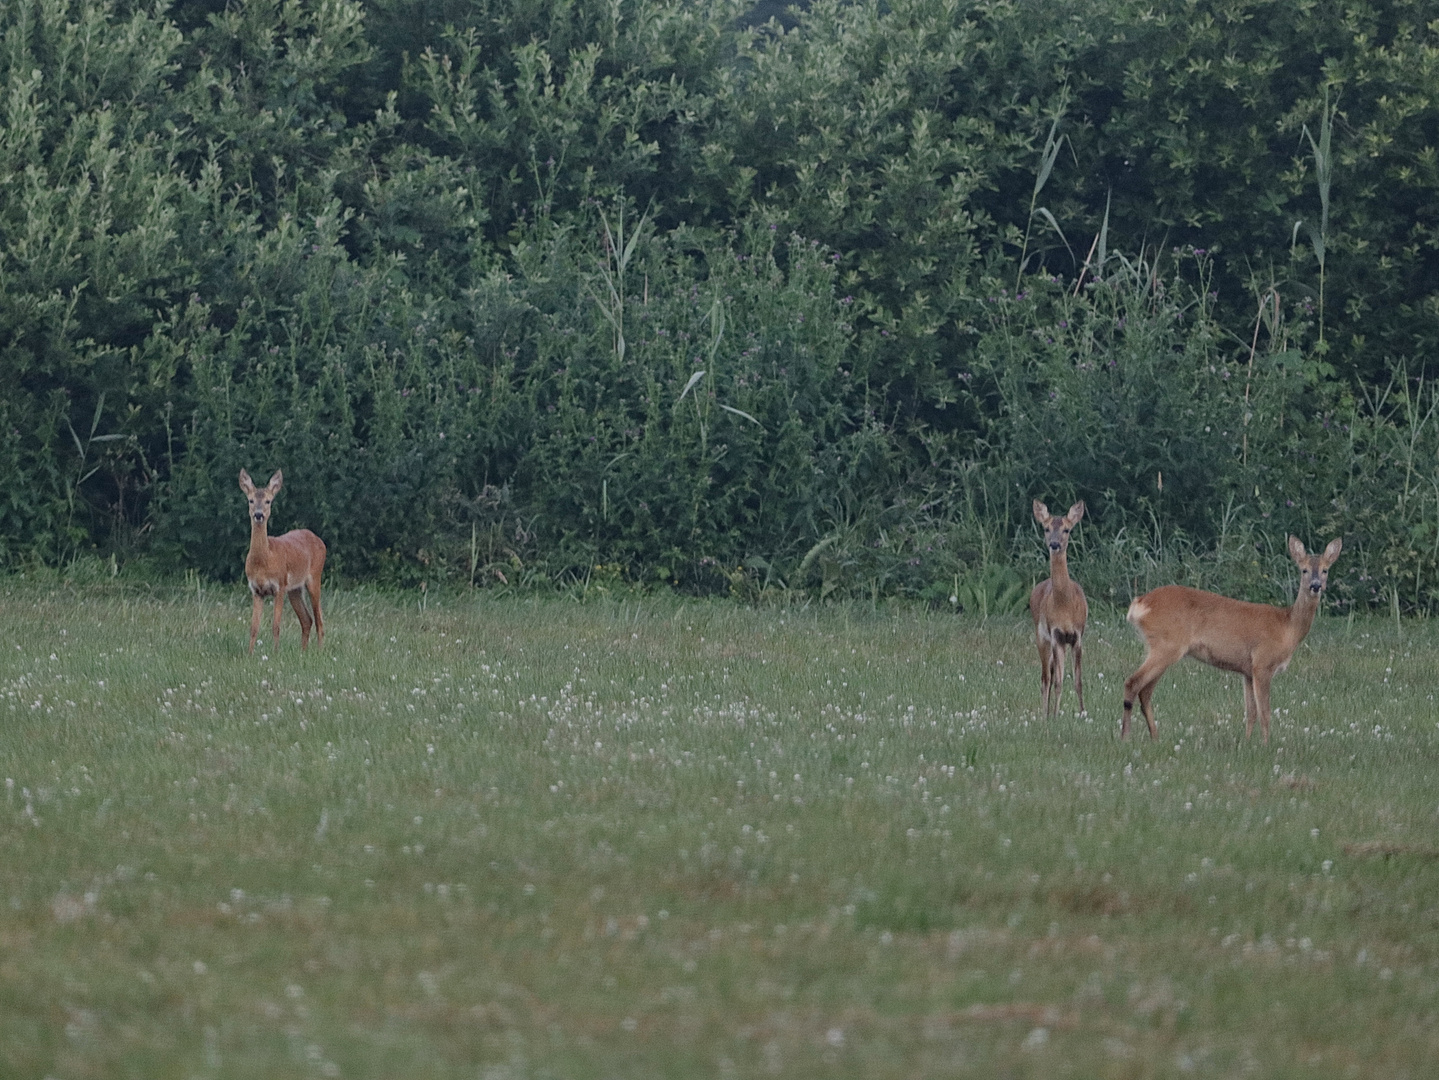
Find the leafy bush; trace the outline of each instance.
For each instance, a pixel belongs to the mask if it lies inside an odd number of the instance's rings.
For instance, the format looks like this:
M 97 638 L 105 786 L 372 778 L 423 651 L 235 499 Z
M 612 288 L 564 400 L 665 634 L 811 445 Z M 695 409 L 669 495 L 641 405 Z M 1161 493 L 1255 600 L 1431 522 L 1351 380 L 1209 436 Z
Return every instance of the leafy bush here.
M 331 542 L 333 572 L 405 582 L 440 575 L 495 585 L 594 578 L 750 595 L 905 596 L 986 609 L 1044 572 L 1027 510 L 1030 497 L 1085 498 L 1093 513 L 1076 540 L 1076 572 L 1102 603 L 1173 578 L 1276 601 L 1289 590 L 1284 535 L 1347 537 L 1333 585 L 1336 601 L 1431 611 L 1439 600 L 1439 525 L 1430 362 L 1435 346 L 1435 27 L 1417 0 L 1332 5 L 1238 2 L 819 0 L 762 23 L 750 5 L 649 0 L 221 5 L 189 0 L 163 10 L 85 0 L 3 5 L 0 267 L 0 565 L 142 555 L 219 578 L 237 575 L 245 539 L 234 474 L 286 467 L 279 523 L 310 525 Z

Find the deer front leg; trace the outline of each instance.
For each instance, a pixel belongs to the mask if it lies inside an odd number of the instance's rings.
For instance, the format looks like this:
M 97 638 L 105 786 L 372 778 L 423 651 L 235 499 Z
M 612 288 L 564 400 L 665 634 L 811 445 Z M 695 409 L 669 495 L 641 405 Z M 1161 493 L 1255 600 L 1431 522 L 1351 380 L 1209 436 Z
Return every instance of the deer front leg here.
M 1257 709 L 1254 696 L 1254 683 L 1251 675 L 1243 674 L 1243 695 L 1246 726 L 1246 740 L 1250 738 L 1257 715 Z
M 252 593 L 252 617 L 249 640 L 249 653 L 253 654 L 263 611 L 263 599 L 257 594 Z
M 1047 711 L 1046 715 L 1057 715 L 1061 708 L 1063 693 L 1065 666 L 1065 645 L 1061 642 L 1055 642 L 1052 652 L 1053 660 L 1053 668 L 1051 676 L 1051 684 L 1053 695 L 1053 714 Z
M 282 594 L 277 592 L 273 600 L 273 615 L 272 632 L 274 644 L 274 651 L 278 652 L 282 616 L 284 603 Z
M 1037 637 L 1041 678 L 1041 705 L 1044 715 L 1048 715 L 1049 704 L 1051 689 L 1052 667 L 1051 644 L 1042 637 Z
M 1270 688 L 1272 677 L 1272 672 L 1256 671 L 1253 680 L 1253 691 L 1255 710 L 1261 722 L 1263 743 L 1267 746 L 1269 742 L 1270 714 Z

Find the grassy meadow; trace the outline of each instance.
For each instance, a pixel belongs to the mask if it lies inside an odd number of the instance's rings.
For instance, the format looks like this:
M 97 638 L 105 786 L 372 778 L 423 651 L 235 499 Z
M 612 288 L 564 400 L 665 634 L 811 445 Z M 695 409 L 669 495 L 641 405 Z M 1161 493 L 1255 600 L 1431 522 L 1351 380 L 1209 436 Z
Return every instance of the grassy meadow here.
M 1118 741 L 1121 681 L 1141 657 L 1137 635 L 1114 614 L 1092 617 L 1086 661 L 1088 715 L 1037 716 L 1038 672 L 1027 619 L 976 619 L 909 608 L 758 609 L 664 598 L 532 599 L 329 591 L 325 648 L 301 655 L 291 612 L 280 649 L 244 654 L 250 607 L 241 587 L 53 586 L 0 582 L 0 1075 L 19 1077 L 488 1077 L 1422 1077 L 1439 1061 L 1439 639 L 1432 624 L 1322 618 L 1275 687 L 1273 745 L 1245 744 L 1239 681 L 1189 661 L 1170 670 L 1155 696 L 1161 738 Z

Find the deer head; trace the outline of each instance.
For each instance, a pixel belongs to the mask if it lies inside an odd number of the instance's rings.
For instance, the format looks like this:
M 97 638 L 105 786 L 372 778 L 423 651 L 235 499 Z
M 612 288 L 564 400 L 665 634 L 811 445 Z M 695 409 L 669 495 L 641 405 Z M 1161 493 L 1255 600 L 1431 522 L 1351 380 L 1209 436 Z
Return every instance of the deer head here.
M 239 474 L 239 486 L 247 499 L 251 520 L 255 525 L 267 525 L 272 501 L 281 489 L 283 482 L 282 471 L 277 469 L 266 486 L 262 488 L 257 488 L 246 470 L 242 469 Z
M 1308 554 L 1303 544 L 1298 538 L 1291 535 L 1288 540 L 1288 550 L 1301 572 L 1299 595 L 1303 597 L 1306 587 L 1312 597 L 1317 599 L 1323 592 L 1327 584 L 1327 572 L 1341 552 L 1342 540 L 1338 537 L 1329 543 L 1322 554 Z
M 1070 535 L 1085 513 L 1085 504 L 1082 500 L 1075 503 L 1064 516 L 1051 515 L 1045 503 L 1034 499 L 1033 506 L 1033 513 L 1036 520 L 1045 531 L 1045 539 L 1048 550 L 1053 554 L 1064 553 L 1069 541 Z

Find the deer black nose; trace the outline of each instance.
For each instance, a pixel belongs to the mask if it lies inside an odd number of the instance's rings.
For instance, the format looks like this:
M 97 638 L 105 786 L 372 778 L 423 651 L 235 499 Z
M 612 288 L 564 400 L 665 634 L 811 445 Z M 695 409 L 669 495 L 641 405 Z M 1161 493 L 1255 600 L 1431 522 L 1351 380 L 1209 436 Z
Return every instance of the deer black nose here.
M 264 513 L 261 511 L 257 511 L 252 515 L 256 521 L 264 521 Z
M 1055 540 L 1049 542 L 1049 547 L 1051 551 L 1057 551 L 1060 549 L 1061 545 L 1059 541 Z

